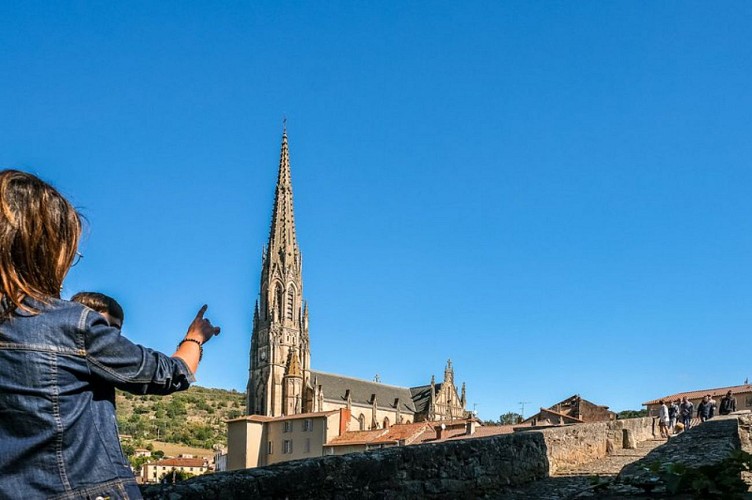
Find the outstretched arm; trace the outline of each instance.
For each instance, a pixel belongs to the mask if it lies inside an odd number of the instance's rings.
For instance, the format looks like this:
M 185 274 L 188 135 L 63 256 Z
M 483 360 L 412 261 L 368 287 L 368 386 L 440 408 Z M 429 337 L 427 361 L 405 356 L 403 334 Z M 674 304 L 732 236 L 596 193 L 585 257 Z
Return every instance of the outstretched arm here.
M 182 359 L 186 364 L 193 374 L 196 372 L 202 355 L 202 346 L 214 336 L 219 334 L 220 328 L 212 325 L 209 319 L 203 317 L 207 309 L 208 305 L 203 305 L 190 325 L 184 339 L 179 343 L 176 352 L 171 356 Z

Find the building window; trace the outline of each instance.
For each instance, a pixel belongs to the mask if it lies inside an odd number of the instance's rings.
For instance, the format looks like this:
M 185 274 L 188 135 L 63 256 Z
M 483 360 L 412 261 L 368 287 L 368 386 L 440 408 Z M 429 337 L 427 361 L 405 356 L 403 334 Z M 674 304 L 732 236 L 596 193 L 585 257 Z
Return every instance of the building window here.
M 388 429 L 390 426 L 390 421 L 388 417 L 385 417 L 383 423 L 383 427 L 384 429 Z
M 311 449 L 310 442 L 311 441 L 310 438 L 306 438 L 305 447 L 305 451 L 306 453 L 310 453 Z
M 273 452 L 273 446 L 272 441 L 268 441 L 267 452 L 267 454 L 271 455 Z
M 752 407 L 752 396 L 747 396 L 746 399 L 746 406 L 748 407 Z
M 284 421 L 284 425 L 283 432 L 287 433 L 292 431 L 292 421 L 291 421 L 287 420 L 289 421 Z
M 284 292 L 282 287 L 279 284 L 276 289 L 276 299 L 277 303 L 276 304 L 277 314 L 276 318 L 281 319 L 284 302 Z
M 359 423 L 359 430 L 365 430 L 365 418 L 364 414 L 361 413 L 358 419 Z
M 283 453 L 287 454 L 291 454 L 293 451 L 292 440 L 284 440 L 283 443 Z
M 311 419 L 305 419 L 303 422 L 303 430 L 307 432 L 309 432 L 313 430 L 313 420 Z
M 294 303 L 294 289 L 291 287 L 288 291 L 287 309 L 286 313 L 287 319 L 293 320 Z

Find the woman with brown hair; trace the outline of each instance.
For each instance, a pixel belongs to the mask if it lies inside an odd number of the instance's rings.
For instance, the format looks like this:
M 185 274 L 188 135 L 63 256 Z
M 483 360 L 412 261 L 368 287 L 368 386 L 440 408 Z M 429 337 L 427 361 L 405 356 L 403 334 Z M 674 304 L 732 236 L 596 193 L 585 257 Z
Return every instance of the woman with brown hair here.
M 187 388 L 192 382 L 202 354 L 202 345 L 219 332 L 203 315 L 207 306 L 201 308 L 172 357 L 130 342 L 100 314 L 78 303 L 60 300 L 63 280 L 78 254 L 77 250 L 81 229 L 80 217 L 71 204 L 52 187 L 33 175 L 15 170 L 0 171 L 0 478 L 0 498 L 141 498 L 140 493 L 119 444 L 112 394 L 115 388 L 141 394 L 167 394 Z

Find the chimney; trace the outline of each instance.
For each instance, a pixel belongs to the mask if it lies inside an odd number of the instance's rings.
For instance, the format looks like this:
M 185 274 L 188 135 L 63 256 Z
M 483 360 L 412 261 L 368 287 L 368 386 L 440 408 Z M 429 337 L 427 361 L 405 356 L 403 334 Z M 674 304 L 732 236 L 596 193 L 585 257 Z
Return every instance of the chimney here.
M 474 434 L 476 429 L 476 423 L 474 419 L 471 419 L 467 421 L 466 426 L 466 435 L 470 436 Z
M 437 440 L 441 440 L 443 436 L 443 433 L 446 428 L 445 424 L 442 423 L 441 425 L 436 427 L 436 438 Z
M 348 431 L 350 418 L 351 418 L 351 412 L 349 408 L 340 408 L 340 413 L 339 418 L 340 416 L 339 424 L 338 435 L 341 435 Z

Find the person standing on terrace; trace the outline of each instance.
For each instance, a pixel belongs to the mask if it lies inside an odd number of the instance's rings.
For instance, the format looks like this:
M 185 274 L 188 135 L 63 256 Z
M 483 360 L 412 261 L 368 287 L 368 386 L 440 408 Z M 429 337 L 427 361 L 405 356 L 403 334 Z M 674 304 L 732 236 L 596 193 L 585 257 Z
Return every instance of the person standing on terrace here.
M 0 478 L 0 498 L 142 498 L 119 444 L 114 405 L 108 396 L 116 388 L 139 394 L 167 394 L 188 388 L 193 381 L 202 353 L 202 345 L 220 332 L 203 316 L 207 306 L 200 308 L 172 357 L 130 342 L 101 315 L 78 303 L 61 300 L 60 293 L 65 275 L 80 255 L 77 250 L 82 227 L 79 215 L 69 202 L 52 187 L 33 175 L 15 170 L 0 171 Z

